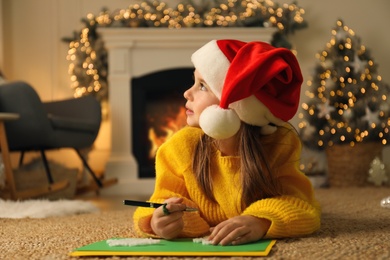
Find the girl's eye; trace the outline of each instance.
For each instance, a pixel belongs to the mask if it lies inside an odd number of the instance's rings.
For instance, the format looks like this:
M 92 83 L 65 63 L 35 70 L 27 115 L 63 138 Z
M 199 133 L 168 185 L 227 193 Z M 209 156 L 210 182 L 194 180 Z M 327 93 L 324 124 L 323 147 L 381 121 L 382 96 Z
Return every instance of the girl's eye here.
M 207 91 L 207 87 L 202 83 L 200 85 L 200 90 L 205 91 Z

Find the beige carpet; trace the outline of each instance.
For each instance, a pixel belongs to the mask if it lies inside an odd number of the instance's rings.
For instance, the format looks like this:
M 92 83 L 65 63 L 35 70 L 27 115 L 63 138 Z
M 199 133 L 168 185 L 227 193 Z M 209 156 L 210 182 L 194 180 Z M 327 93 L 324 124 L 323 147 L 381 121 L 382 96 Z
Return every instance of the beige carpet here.
M 390 188 L 373 188 L 318 189 L 316 194 L 323 207 L 322 227 L 320 231 L 308 237 L 278 240 L 267 259 L 390 259 L 390 209 L 381 207 L 379 202 L 385 197 L 390 196 Z M 113 237 L 129 237 L 133 236 L 131 216 L 133 211 L 132 207 L 120 210 L 64 217 L 57 217 L 42 219 L 0 219 L 0 259 L 78 259 L 67 256 L 69 252 L 78 247 L 101 240 Z M 188 257 L 180 259 L 219 259 L 216 257 Z M 255 259 L 248 257 L 225 257 L 221 259 Z M 176 257 L 154 257 L 150 259 L 179 259 Z M 121 259 L 148 259 L 151 257 L 130 257 Z M 118 259 L 118 257 L 108 257 L 108 259 Z M 85 257 L 83 259 L 99 259 Z

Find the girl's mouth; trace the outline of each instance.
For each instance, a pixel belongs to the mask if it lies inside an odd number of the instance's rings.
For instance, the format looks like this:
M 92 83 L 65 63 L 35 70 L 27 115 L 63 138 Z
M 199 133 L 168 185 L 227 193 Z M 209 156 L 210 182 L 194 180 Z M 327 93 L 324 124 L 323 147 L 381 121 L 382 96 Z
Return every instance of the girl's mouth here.
M 193 111 L 191 110 L 187 110 L 186 113 L 188 115 L 192 115 L 193 113 Z
M 195 113 L 190 109 L 187 108 L 186 113 L 186 115 L 191 115 Z

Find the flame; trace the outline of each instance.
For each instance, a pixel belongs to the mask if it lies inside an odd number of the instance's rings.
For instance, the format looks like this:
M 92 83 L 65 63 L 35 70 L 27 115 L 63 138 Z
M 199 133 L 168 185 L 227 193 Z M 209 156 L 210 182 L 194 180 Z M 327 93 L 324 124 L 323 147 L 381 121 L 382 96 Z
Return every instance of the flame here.
M 180 107 L 180 109 L 175 118 L 168 118 L 167 116 L 167 124 L 163 126 L 159 126 L 161 127 L 159 128 L 167 134 L 163 136 L 158 136 L 156 133 L 154 128 L 150 127 L 148 131 L 148 137 L 152 145 L 152 146 L 149 152 L 149 158 L 152 159 L 155 157 L 158 148 L 165 142 L 172 137 L 174 133 L 178 131 L 186 125 L 186 110 L 184 107 Z

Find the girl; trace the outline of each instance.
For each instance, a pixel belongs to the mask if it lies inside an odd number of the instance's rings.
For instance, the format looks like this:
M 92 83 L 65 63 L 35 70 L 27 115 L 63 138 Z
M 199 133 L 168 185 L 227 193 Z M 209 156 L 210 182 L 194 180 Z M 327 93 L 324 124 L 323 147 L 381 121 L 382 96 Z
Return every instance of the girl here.
M 143 236 L 171 239 L 179 237 L 196 237 L 208 235 L 208 239 L 215 245 L 241 244 L 256 241 L 262 238 L 276 238 L 300 236 L 312 233 L 320 228 L 320 208 L 314 197 L 311 183 L 299 169 L 301 143 L 294 129 L 287 122 L 295 115 L 299 103 L 300 87 L 303 80 L 298 63 L 294 55 L 288 49 L 276 48 L 264 42 L 251 42 L 247 43 L 235 40 L 213 40 L 195 52 L 191 58 L 195 67 L 194 76 L 195 84 L 185 92 L 188 126 L 179 131 L 159 148 L 156 158 L 156 187 L 149 201 L 166 203 L 157 209 L 138 208 L 134 214 L 134 222 L 137 232 Z M 194 212 L 186 211 L 187 207 L 199 209 Z

